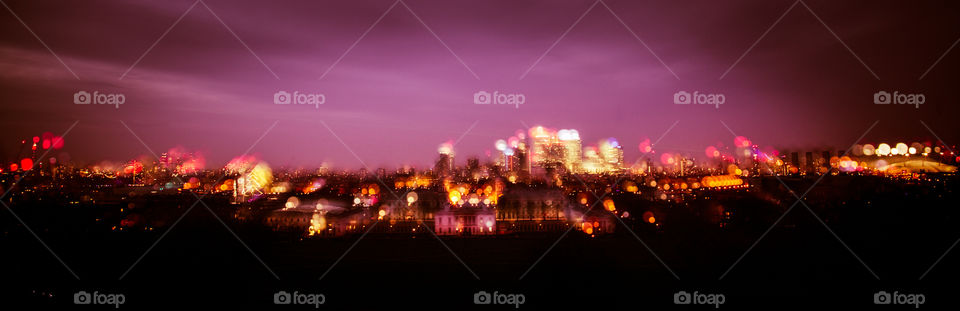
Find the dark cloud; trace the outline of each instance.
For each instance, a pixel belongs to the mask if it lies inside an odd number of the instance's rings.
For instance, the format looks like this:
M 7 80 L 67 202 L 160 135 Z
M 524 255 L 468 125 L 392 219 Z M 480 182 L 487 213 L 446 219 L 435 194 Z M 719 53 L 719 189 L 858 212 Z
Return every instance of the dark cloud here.
M 957 141 L 957 98 L 952 88 L 960 51 L 949 52 L 922 80 L 918 79 L 960 36 L 955 1 L 807 1 L 794 7 L 769 33 L 764 34 L 794 1 L 605 1 L 615 16 L 602 3 L 583 15 L 595 1 L 438 1 L 404 0 L 416 17 L 400 3 L 340 60 L 339 59 L 394 1 L 240 1 L 208 0 L 195 6 L 161 41 L 156 41 L 195 1 L 4 1 L 81 78 L 77 80 L 10 12 L 0 13 L 0 93 L 4 101 L 0 132 L 5 146 L 46 131 L 61 132 L 75 120 L 82 122 L 68 138 L 68 150 L 77 161 L 122 160 L 147 152 L 119 122 L 123 120 L 157 151 L 177 146 L 206 150 L 211 164 L 224 162 L 243 151 L 277 119 L 279 125 L 253 150 L 269 160 L 292 165 L 316 165 L 326 160 L 338 166 L 359 167 L 359 162 L 319 122 L 324 121 L 370 165 L 429 164 L 439 143 L 460 137 L 476 120 L 481 120 L 457 147 L 459 155 L 482 155 L 497 138 L 509 136 L 524 124 L 579 129 L 586 143 L 614 135 L 626 146 L 628 159 L 637 154 L 634 146 L 644 137 L 657 137 L 677 120 L 681 120 L 661 144 L 691 151 L 731 138 L 719 120 L 758 143 L 777 147 L 820 146 L 846 147 L 877 119 L 881 123 L 865 140 L 934 140 L 919 121 L 924 120 L 948 143 Z M 125 93 L 128 102 L 120 108 L 73 105 L 72 94 L 80 89 Z M 327 101 L 321 108 L 273 105 L 272 96 L 278 89 L 325 93 Z M 524 93 L 528 103 L 518 108 L 472 104 L 472 94 L 480 89 Z M 872 94 L 879 90 L 925 93 L 928 102 L 920 108 L 873 105 Z M 679 90 L 724 93 L 728 102 L 719 108 L 673 105 L 671 96 Z M 582 14 L 583 19 L 553 46 Z M 730 68 L 756 41 L 756 45 L 735 66 Z

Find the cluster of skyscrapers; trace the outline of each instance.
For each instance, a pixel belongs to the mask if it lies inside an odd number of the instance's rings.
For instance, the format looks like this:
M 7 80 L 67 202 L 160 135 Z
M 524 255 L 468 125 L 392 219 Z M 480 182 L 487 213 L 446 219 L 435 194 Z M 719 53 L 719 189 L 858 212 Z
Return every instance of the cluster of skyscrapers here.
M 574 129 L 567 129 L 553 130 L 540 126 L 530 128 L 528 133 L 519 131 L 513 136 L 505 140 L 501 139 L 495 142 L 495 147 L 498 152 L 495 159 L 495 164 L 503 167 L 506 171 L 517 172 L 530 172 L 545 171 L 575 173 L 594 173 L 617 172 L 624 169 L 622 147 L 616 139 L 610 138 L 601 141 L 596 148 L 592 146 L 584 148 L 578 131 Z

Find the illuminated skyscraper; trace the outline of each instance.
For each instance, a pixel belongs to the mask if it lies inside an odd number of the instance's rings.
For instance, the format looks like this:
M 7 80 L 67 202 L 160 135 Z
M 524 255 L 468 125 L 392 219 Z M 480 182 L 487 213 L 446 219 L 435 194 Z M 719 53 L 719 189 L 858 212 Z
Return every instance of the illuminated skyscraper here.
M 505 170 L 509 172 L 513 172 L 518 170 L 519 162 L 519 158 L 517 157 L 515 149 L 508 148 L 503 151 L 504 155 L 504 166 Z
M 530 135 L 533 142 L 532 155 L 532 163 L 539 166 L 543 164 L 546 159 L 548 147 L 553 139 L 550 131 L 541 126 L 537 126 L 530 130 Z
M 447 175 L 453 172 L 454 166 L 454 153 L 452 143 L 448 142 L 440 145 L 438 149 L 439 156 L 438 160 L 435 165 L 435 170 L 438 175 Z
M 564 165 L 569 172 L 578 173 L 582 171 L 582 145 L 578 131 L 574 129 L 563 129 L 558 132 L 558 139 L 564 150 L 563 161 Z
M 607 172 L 615 172 L 621 170 L 623 167 L 623 152 L 622 147 L 615 138 L 609 138 L 600 142 L 599 154 L 603 162 L 603 169 Z
M 601 173 L 603 170 L 603 164 L 597 149 L 596 147 L 586 147 L 583 152 L 584 158 L 582 165 L 583 171 L 587 173 Z

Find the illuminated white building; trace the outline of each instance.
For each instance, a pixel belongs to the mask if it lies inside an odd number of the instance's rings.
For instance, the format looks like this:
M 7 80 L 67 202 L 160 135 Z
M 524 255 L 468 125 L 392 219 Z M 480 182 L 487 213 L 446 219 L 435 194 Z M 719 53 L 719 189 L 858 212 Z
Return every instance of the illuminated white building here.
M 582 166 L 584 172 L 594 174 L 603 172 L 604 168 L 603 163 L 596 147 L 586 147 L 583 152 L 584 158 Z
M 574 173 L 578 173 L 582 171 L 582 147 L 580 137 L 578 131 L 574 129 L 563 129 L 558 132 L 558 138 L 564 149 L 564 157 L 563 162 L 568 171 Z
M 532 162 L 537 165 L 541 165 L 547 158 L 547 151 L 550 144 L 555 140 L 555 136 L 548 130 L 541 126 L 537 126 L 530 130 L 530 135 L 533 142 L 532 155 Z
M 496 216 L 493 209 L 483 205 L 479 205 L 475 207 L 464 205 L 465 206 L 449 208 L 449 206 L 440 211 L 436 212 L 434 216 L 434 228 L 436 235 L 492 235 L 496 233 Z
M 623 167 L 623 152 L 622 147 L 615 138 L 609 138 L 600 142 L 599 150 L 599 154 L 603 162 L 603 169 L 607 172 L 615 172 L 621 170 Z

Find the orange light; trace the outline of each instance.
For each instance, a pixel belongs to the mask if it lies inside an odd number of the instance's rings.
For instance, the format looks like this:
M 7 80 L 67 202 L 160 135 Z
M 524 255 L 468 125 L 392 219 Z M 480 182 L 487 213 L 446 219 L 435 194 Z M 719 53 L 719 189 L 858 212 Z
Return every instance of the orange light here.
M 611 199 L 605 199 L 603 202 L 604 208 L 611 212 L 616 211 L 616 208 L 613 200 Z

